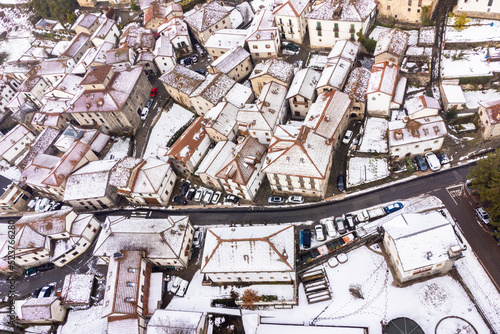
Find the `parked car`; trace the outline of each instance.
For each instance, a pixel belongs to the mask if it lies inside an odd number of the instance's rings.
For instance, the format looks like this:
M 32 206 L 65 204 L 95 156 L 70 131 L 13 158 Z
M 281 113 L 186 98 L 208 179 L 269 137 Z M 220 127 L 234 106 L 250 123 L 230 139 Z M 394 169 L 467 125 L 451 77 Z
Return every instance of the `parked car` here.
M 343 175 L 341 174 L 339 174 L 337 178 L 337 187 L 339 191 L 345 191 L 345 179 Z
M 299 196 L 295 195 L 294 196 L 290 196 L 287 201 L 288 203 L 299 204 L 305 203 L 304 202 L 304 200 L 303 196 Z
M 173 200 L 176 203 L 181 205 L 185 205 L 187 204 L 187 200 L 180 196 L 175 196 Z
M 334 238 L 338 236 L 337 230 L 336 229 L 332 220 L 328 219 L 325 224 L 326 226 L 327 233 L 329 238 Z
M 451 162 L 447 155 L 444 152 L 442 153 L 437 156 L 439 160 L 441 165 L 444 165 Z
M 182 297 L 184 296 L 186 291 L 189 284 L 190 283 L 186 280 L 182 280 L 179 286 L 179 288 L 176 293 L 176 296 Z
M 54 269 L 55 265 L 54 264 L 49 262 L 50 263 L 47 263 L 37 266 L 36 269 L 37 272 L 42 272 Z
M 29 268 L 25 270 L 24 271 L 24 277 L 30 277 L 36 274 L 37 272 L 36 268 L 34 267 L 30 267 L 32 268 Z
M 272 196 L 268 198 L 268 203 L 271 204 L 283 204 L 285 202 L 285 198 L 281 196 Z
M 472 181 L 474 180 L 469 180 L 467 179 L 464 185 L 465 188 L 467 192 L 471 195 L 477 195 L 477 190 L 472 187 Z
M 197 69 L 194 71 L 202 75 L 206 75 L 207 73 L 208 72 L 204 69 L 202 68 L 198 68 L 200 69 Z
M 300 235 L 300 239 L 301 245 L 305 248 L 310 248 L 311 244 L 311 232 L 309 229 L 305 229 L 301 231 Z
M 480 207 L 475 209 L 476 214 L 481 221 L 485 224 L 490 224 L 491 220 L 490 216 L 489 215 L 485 210 L 483 207 Z
M 210 203 L 214 194 L 213 190 L 209 189 L 210 190 L 207 190 L 203 198 L 203 202 L 207 204 L 211 204 Z
M 421 155 L 417 155 L 416 157 L 415 155 L 415 162 L 419 170 L 423 171 L 427 171 L 428 168 L 426 163 L 424 159 Z
M 150 93 L 150 97 L 152 97 L 152 98 L 156 96 L 158 91 L 159 90 L 155 87 L 153 87 Z
M 175 294 L 179 288 L 180 284 L 182 280 L 183 279 L 177 276 L 173 281 L 171 286 L 170 291 L 171 292 Z
M 184 65 L 190 67 L 192 65 L 192 61 L 190 57 L 186 57 L 188 58 L 184 58 Z
M 35 211 L 42 212 L 45 210 L 48 205 L 50 205 L 50 200 L 46 198 L 42 198 L 38 204 L 37 205 L 37 209 L 35 209 Z
M 203 232 L 199 231 L 201 230 L 197 230 L 194 232 L 193 239 L 193 247 L 199 248 L 201 244 L 201 241 L 203 236 Z
M 179 65 L 185 66 L 185 62 L 184 59 L 180 59 L 179 63 L 181 64 Z
M 204 193 L 203 188 L 202 190 L 201 188 L 197 190 L 195 194 L 194 199 L 196 202 L 200 202 L 202 198 Z
M 335 223 L 337 231 L 341 234 L 347 233 L 346 232 L 346 231 L 343 219 L 340 217 L 336 217 L 335 219 Z
M 431 152 L 425 154 L 425 158 L 429 166 L 432 171 L 438 171 L 441 167 L 439 160 L 435 154 Z
M 186 195 L 186 199 L 189 200 L 193 200 L 193 199 L 195 196 L 197 190 L 195 190 L 197 189 L 193 187 L 190 189 L 189 190 Z
M 216 191 L 213 196 L 211 201 L 213 205 L 214 204 L 217 204 L 219 201 L 222 195 L 223 194 L 219 191 Z
M 190 185 L 190 181 L 185 181 L 183 185 L 181 186 L 180 190 L 180 194 L 181 196 L 185 196 L 187 193 L 189 189 Z
M 403 204 L 399 202 L 395 202 L 391 204 L 385 207 L 384 206 L 384 210 L 387 214 L 400 210 L 402 207 L 403 209 Z
M 342 217 L 347 228 L 347 229 L 352 230 L 356 229 L 355 228 L 354 218 L 352 214 L 348 213 L 349 214 L 344 214 L 343 217 Z
M 352 137 L 353 133 L 353 131 L 349 130 L 347 130 L 343 138 L 342 143 L 347 144 L 349 143 Z
M 496 235 L 500 232 L 498 231 L 500 230 L 496 229 L 491 232 L 493 232 L 493 236 L 495 240 L 496 240 L 498 245 L 500 246 L 500 236 Z
M 40 292 L 38 297 L 40 298 L 45 297 L 50 297 L 51 294 L 54 288 L 54 286 L 52 285 L 45 285 Z
M 147 116 L 150 110 L 150 108 L 153 102 L 153 99 L 149 99 L 146 103 L 146 104 L 141 113 L 141 117 L 140 115 L 141 120 L 146 120 L 147 118 Z
M 201 57 L 205 57 L 207 54 L 203 48 L 198 44 L 195 44 L 195 47 L 198 52 L 199 53 Z
M 287 50 L 295 52 L 299 51 L 300 47 L 292 43 L 289 43 L 284 46 L 285 51 L 286 50 Z
M 34 209 L 36 204 L 39 199 L 40 198 L 36 197 L 34 198 L 27 204 L 28 208 L 33 209 Z
M 191 58 L 193 63 L 197 63 L 198 61 L 198 56 L 194 54 L 191 56 Z
M 325 236 L 323 230 L 323 228 L 321 224 L 318 224 L 315 226 L 316 238 L 319 241 L 323 241 L 325 240 Z
M 32 292 L 32 297 L 34 298 L 38 298 L 38 296 L 39 296 L 42 289 L 43 288 L 38 287 L 38 289 L 37 287 L 33 293 Z
M 225 202 L 227 202 L 234 203 L 234 204 L 238 203 L 239 199 L 237 196 L 233 195 L 227 195 L 225 198 Z

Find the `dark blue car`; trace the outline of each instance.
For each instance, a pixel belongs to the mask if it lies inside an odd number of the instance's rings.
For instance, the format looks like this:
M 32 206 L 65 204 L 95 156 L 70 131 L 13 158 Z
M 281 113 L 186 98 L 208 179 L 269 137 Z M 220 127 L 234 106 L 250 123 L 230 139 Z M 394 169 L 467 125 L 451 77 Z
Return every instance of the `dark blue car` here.
M 384 210 L 387 214 L 400 210 L 402 207 L 403 209 L 403 204 L 399 202 L 395 202 L 385 207 Z

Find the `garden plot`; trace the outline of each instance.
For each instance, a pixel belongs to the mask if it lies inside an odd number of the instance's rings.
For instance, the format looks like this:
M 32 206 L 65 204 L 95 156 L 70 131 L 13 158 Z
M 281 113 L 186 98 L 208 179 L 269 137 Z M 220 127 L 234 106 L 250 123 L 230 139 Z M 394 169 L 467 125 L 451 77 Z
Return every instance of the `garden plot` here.
M 468 109 L 475 109 L 479 108 L 479 104 L 478 102 L 484 101 L 488 101 L 499 100 L 500 98 L 500 92 L 497 92 L 499 91 L 492 89 L 488 89 L 490 90 L 474 91 L 465 91 L 464 93 L 466 100 L 466 105 Z
M 163 111 L 157 123 L 156 123 L 151 131 L 149 139 L 143 158 L 146 159 L 151 156 L 156 157 L 158 146 L 166 147 L 171 138 L 182 128 L 192 122 L 195 117 L 193 113 L 177 104 L 173 104 L 171 108 L 167 111 Z
M 443 79 L 447 79 L 465 77 L 488 76 L 492 76 L 494 72 L 500 72 L 500 62 L 488 62 L 487 57 L 487 49 L 480 47 L 472 50 L 444 50 L 441 62 L 441 74 Z
M 359 150 L 361 152 L 388 153 L 387 135 L 388 127 L 388 123 L 386 119 L 375 117 L 369 117 L 365 124 L 365 128 L 361 142 Z
M 351 187 L 367 183 L 386 178 L 390 175 L 388 167 L 387 159 L 357 157 L 352 158 L 348 161 L 347 180 L 347 187 Z
M 500 41 L 500 21 L 481 19 L 471 19 L 466 25 L 464 29 L 458 30 L 453 26 L 455 23 L 455 17 L 448 19 L 445 35 L 445 43 L 466 43 L 477 42 Z

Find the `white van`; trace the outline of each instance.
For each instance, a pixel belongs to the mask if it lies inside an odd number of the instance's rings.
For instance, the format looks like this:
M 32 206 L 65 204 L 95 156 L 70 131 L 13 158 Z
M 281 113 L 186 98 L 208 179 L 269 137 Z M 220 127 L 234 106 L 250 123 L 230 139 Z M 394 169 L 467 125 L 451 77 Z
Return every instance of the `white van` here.
M 432 171 L 438 171 L 441 167 L 439 160 L 435 154 L 431 152 L 425 154 L 425 158 L 429 166 Z
M 177 296 L 182 297 L 184 296 L 188 286 L 189 282 L 186 280 L 182 280 L 180 284 L 179 288 L 176 294 Z
M 174 280 L 170 289 L 170 292 L 175 293 L 173 294 L 177 293 L 178 290 L 181 282 L 182 282 L 182 278 L 177 276 Z
M 329 219 L 330 220 L 327 220 L 325 224 L 326 226 L 327 233 L 329 238 L 335 238 L 338 234 L 335 228 L 333 221 Z

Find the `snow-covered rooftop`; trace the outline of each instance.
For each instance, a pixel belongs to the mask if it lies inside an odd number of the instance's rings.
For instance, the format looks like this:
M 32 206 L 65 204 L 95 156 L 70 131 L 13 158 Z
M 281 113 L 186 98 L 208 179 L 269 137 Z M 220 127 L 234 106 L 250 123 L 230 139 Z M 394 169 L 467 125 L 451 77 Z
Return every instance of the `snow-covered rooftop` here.
M 124 28 L 119 40 L 120 48 L 125 44 L 134 49 L 139 49 L 137 48 L 153 50 L 155 41 L 154 36 L 151 30 L 152 29 L 148 29 L 132 24 Z
M 439 110 L 441 107 L 438 99 L 422 95 L 420 96 L 411 98 L 405 101 L 405 106 L 410 116 L 422 110 L 427 108 Z
M 212 108 L 204 115 L 205 123 L 205 128 L 210 128 L 216 131 L 225 136 L 230 136 L 231 131 L 235 128 L 236 124 L 236 117 L 238 112 L 238 108 L 230 103 L 226 102 L 219 102 L 216 106 Z
M 165 180 L 169 173 L 173 173 L 172 167 L 167 163 L 153 157 L 148 157 L 145 164 L 141 166 L 137 174 L 133 187 L 132 191 L 133 193 L 152 194 L 158 193 L 160 187 L 163 181 Z
M 442 84 L 442 86 L 443 92 L 449 104 L 464 104 L 466 103 L 466 99 L 463 91 L 460 85 L 452 85 Z
M 324 69 L 318 82 L 317 86 L 318 88 L 325 87 L 331 87 L 335 89 L 342 89 L 351 68 L 352 64 L 350 61 L 340 58 L 336 63 Z
M 436 36 L 436 27 L 432 26 L 427 26 L 429 27 L 421 27 L 419 31 L 418 44 L 418 45 L 422 45 L 429 46 L 434 44 Z
M 208 74 L 205 78 L 204 82 L 199 85 L 190 95 L 190 97 L 197 97 L 199 96 L 215 105 L 223 98 L 234 85 L 236 82 L 232 79 L 223 73 L 218 73 L 216 74 Z
M 286 98 L 288 99 L 296 95 L 299 95 L 308 99 L 312 100 L 315 92 L 316 86 L 318 82 L 320 77 L 320 73 L 310 68 L 306 68 L 298 71 L 295 75 L 291 84 L 288 92 Z
M 495 100 L 479 102 L 479 105 L 485 108 L 490 122 L 492 124 L 496 124 L 500 123 L 500 99 Z
M 90 299 L 94 282 L 94 274 L 78 274 L 72 273 L 65 276 L 64 282 L 61 294 L 62 304 L 69 305 L 87 305 L 90 303 Z
M 318 2 L 314 5 L 312 11 L 305 16 L 310 19 L 319 20 L 359 22 L 364 22 L 376 8 L 376 3 L 372 0 L 343 0 L 335 1 L 329 0 L 331 1 Z
M 172 157 L 176 159 L 185 163 L 192 159 L 193 155 L 197 151 L 203 140 L 208 135 L 203 125 L 203 117 L 199 117 L 193 122 L 166 152 L 166 156 Z
M 257 77 L 267 75 L 279 80 L 286 84 L 290 81 L 293 75 L 293 65 L 287 62 L 277 59 L 273 58 L 265 61 L 264 63 L 258 63 L 255 67 L 250 76 L 250 80 Z
M 217 31 L 209 37 L 205 44 L 205 48 L 212 48 L 228 50 L 237 47 L 244 47 L 245 43 L 247 32 L 246 30 L 236 29 L 222 29 Z
M 399 66 L 395 64 L 388 65 L 390 62 L 384 61 L 374 64 L 371 71 L 371 74 L 366 93 L 369 94 L 379 92 L 387 94 L 393 97 L 398 79 Z
M 295 242 L 294 229 L 293 225 L 280 225 L 278 226 L 266 226 L 209 228 L 206 233 L 206 237 L 203 252 L 201 268 L 201 273 L 248 272 L 295 272 Z
M 425 214 L 401 214 L 383 225 L 385 232 L 389 234 L 394 242 L 401 264 L 405 271 L 410 271 L 427 266 L 441 263 L 449 259 L 448 251 L 454 246 L 459 246 L 459 242 L 456 236 L 453 228 L 449 221 L 437 211 L 432 211 Z
M 440 116 L 431 116 L 415 119 L 411 119 L 407 121 L 399 120 L 389 122 L 389 129 L 388 136 L 389 146 L 392 147 L 414 143 L 443 137 L 447 135 L 447 131 L 445 123 Z
M 218 171 L 222 168 L 229 156 L 231 156 L 234 151 L 236 144 L 230 141 L 219 141 L 212 150 L 209 151 L 203 160 L 198 167 L 197 174 L 208 174 L 214 178 Z
M 365 122 L 365 126 L 359 149 L 360 152 L 368 152 L 387 153 L 388 151 L 387 133 L 388 129 L 388 122 L 385 118 L 375 117 L 368 117 Z
M 218 71 L 227 74 L 240 64 L 245 60 L 250 57 L 250 53 L 240 46 L 234 49 L 228 51 L 213 62 L 210 66 L 217 68 Z
M 195 91 L 205 80 L 205 76 L 202 75 L 181 65 L 177 65 L 158 79 L 167 85 L 172 87 L 182 92 L 187 95 L 189 95 Z
M 229 16 L 230 12 L 225 8 L 216 2 L 203 3 L 205 4 L 198 5 L 192 10 L 184 14 L 184 19 L 195 31 L 202 32 Z
M 276 16 L 283 16 L 300 17 L 303 12 L 307 7 L 310 2 L 309 0 L 289 0 L 278 6 L 274 9 L 273 14 Z
M 156 310 L 147 325 L 147 334 L 156 334 L 175 333 L 180 332 L 188 334 L 196 334 L 196 330 L 200 324 L 204 322 L 204 312 L 191 312 L 185 311 L 165 310 Z
M 31 145 L 30 149 L 27 155 L 25 155 L 23 159 L 18 163 L 18 167 L 22 170 L 26 168 L 33 160 L 37 155 L 45 152 L 53 143 L 55 139 L 56 139 L 60 132 L 57 128 L 48 127 L 42 131 L 37 137 Z
M 253 90 L 250 88 L 244 85 L 239 83 L 235 83 L 233 87 L 228 91 L 225 97 L 226 101 L 230 103 L 235 106 L 239 106 L 243 107 L 244 103 L 252 98 L 253 98 Z
M 356 100 L 362 102 L 366 102 L 366 93 L 371 73 L 370 70 L 363 67 L 359 67 L 352 70 L 346 83 L 344 90 L 345 93 L 348 94 L 351 99 Z
M 378 39 L 374 53 L 375 57 L 387 52 L 388 53 L 398 57 L 402 56 L 404 54 L 408 41 L 409 35 L 405 32 L 397 28 L 393 28 L 380 34 Z
M 101 232 L 94 251 L 94 256 L 110 256 L 114 253 L 120 250 L 131 250 L 140 249 L 144 250 L 146 257 L 150 259 L 158 258 L 161 259 L 176 259 L 184 253 L 183 244 L 189 222 L 189 216 L 170 216 L 165 219 L 149 219 L 129 218 L 121 216 L 108 216 L 105 222 L 105 226 Z
M 0 156 L 2 156 L 21 140 L 25 140 L 30 141 L 27 137 L 31 132 L 27 127 L 22 124 L 17 124 L 14 128 L 7 133 L 7 134 L 0 138 Z
M 64 196 L 65 201 L 90 199 L 104 197 L 109 186 L 109 179 L 110 171 L 117 162 L 116 160 L 99 160 L 97 161 L 91 161 L 68 177 L 65 189 Z
M 348 40 L 337 40 L 331 50 L 327 58 L 328 59 L 328 63 L 332 62 L 332 63 L 336 62 L 339 58 L 343 58 L 353 63 L 355 60 L 359 49 L 358 45 Z

